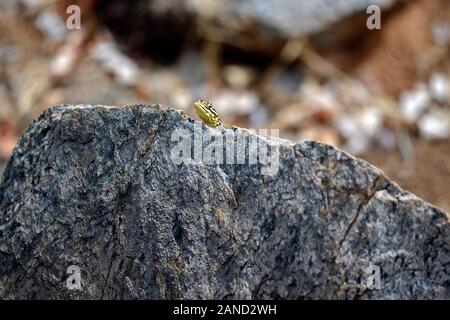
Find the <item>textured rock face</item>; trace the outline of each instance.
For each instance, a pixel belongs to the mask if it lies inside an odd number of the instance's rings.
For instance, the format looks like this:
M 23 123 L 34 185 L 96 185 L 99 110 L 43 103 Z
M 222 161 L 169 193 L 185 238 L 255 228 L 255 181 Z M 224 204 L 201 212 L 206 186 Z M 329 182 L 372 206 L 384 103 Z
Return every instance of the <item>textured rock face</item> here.
M 263 175 L 261 164 L 175 164 L 171 155 L 175 145 L 172 134 L 179 129 L 194 135 L 196 124 L 173 110 L 152 106 L 111 107 L 66 105 L 53 107 L 45 112 L 27 129 L 15 150 L 5 172 L 0 190 L 0 298 L 139 299 L 169 298 L 220 299 L 253 298 L 313 299 L 326 298 L 364 299 L 385 298 L 450 298 L 450 228 L 447 214 L 399 188 L 375 168 L 332 147 L 314 142 L 291 143 L 268 139 L 269 145 L 278 147 L 279 167 L 273 175 Z M 76 266 L 81 271 L 81 289 L 67 288 L 68 266 Z M 214 129 L 203 127 L 202 136 L 212 132 L 222 135 L 237 131 L 250 138 L 256 135 L 241 129 Z

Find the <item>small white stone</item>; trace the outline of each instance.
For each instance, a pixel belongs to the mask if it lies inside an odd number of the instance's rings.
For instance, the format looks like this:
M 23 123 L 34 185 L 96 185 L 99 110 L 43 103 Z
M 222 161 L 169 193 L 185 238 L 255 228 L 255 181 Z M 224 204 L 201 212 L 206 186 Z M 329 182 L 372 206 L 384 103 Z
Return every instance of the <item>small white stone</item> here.
M 61 18 L 52 10 L 48 9 L 40 12 L 36 19 L 36 27 L 48 38 L 53 41 L 63 41 L 67 33 L 67 30 L 65 25 Z
M 119 83 L 127 85 L 131 85 L 135 84 L 138 78 L 139 70 L 136 64 L 128 57 L 125 54 L 121 53 L 114 43 L 105 41 L 106 42 L 99 42 L 92 50 L 92 55 L 95 60 L 99 61 L 103 68 L 109 72 L 113 74 Z
M 21 3 L 28 9 L 33 9 L 44 6 L 45 5 L 45 1 L 41 0 L 21 0 Z
M 382 124 L 382 118 L 380 113 L 377 108 L 372 107 L 374 108 L 367 108 L 363 110 L 359 113 L 358 118 L 359 125 L 362 131 L 363 131 L 369 136 L 374 136 L 380 128 Z
M 347 141 L 344 147 L 346 150 L 353 154 L 358 155 L 366 151 L 369 146 L 371 141 L 380 130 L 382 126 L 382 115 L 376 107 L 368 107 L 360 110 L 356 113 L 348 115 L 342 115 L 338 117 L 335 123 L 336 128 Z
M 443 23 L 437 23 L 432 26 L 432 34 L 434 42 L 439 46 L 444 47 L 446 47 L 450 42 L 450 23 L 446 22 L 441 22 Z
M 259 104 L 259 100 L 257 96 L 254 92 L 249 91 L 229 90 L 222 90 L 215 98 L 211 100 L 216 109 L 220 114 L 225 116 L 230 115 L 247 115 L 251 113 L 258 108 Z
M 337 118 L 335 125 L 336 129 L 347 139 L 349 139 L 354 135 L 358 134 L 359 130 L 357 123 L 354 118 L 347 115 L 342 115 Z
M 254 78 L 254 72 L 250 68 L 238 65 L 229 65 L 224 68 L 223 74 L 225 79 L 230 86 L 237 89 L 245 89 L 250 85 Z
M 426 86 L 421 84 L 414 90 L 406 92 L 401 95 L 399 105 L 400 103 L 400 109 L 403 116 L 407 121 L 412 122 L 416 121 L 422 112 L 426 110 L 430 101 L 430 96 Z
M 431 77 L 429 83 L 430 93 L 433 98 L 437 101 L 440 102 L 444 102 L 449 99 L 450 85 L 450 83 L 446 76 L 440 73 L 434 73 Z
M 354 155 L 359 155 L 365 152 L 368 148 L 370 144 L 370 140 L 366 135 L 362 134 L 361 135 L 357 135 L 353 136 L 348 140 L 344 146 L 344 149 Z
M 418 123 L 418 127 L 421 134 L 425 137 L 431 139 L 447 139 L 450 135 L 450 115 L 446 112 L 442 110 L 433 110 L 422 116 Z

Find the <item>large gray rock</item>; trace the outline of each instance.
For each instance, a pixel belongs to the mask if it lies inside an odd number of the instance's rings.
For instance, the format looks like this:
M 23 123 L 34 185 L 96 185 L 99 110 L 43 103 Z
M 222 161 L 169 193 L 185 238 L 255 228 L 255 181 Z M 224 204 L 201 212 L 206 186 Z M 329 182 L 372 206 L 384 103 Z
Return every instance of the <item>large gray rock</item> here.
M 450 228 L 447 214 L 398 187 L 374 167 L 330 146 L 308 141 L 296 144 L 273 139 L 268 140 L 273 155 L 279 155 L 279 168 L 271 174 L 263 173 L 264 164 L 175 164 L 172 152 L 179 142 L 173 139 L 174 130 L 184 129 L 186 139 L 193 135 L 197 124 L 174 110 L 153 106 L 110 107 L 77 105 L 62 105 L 47 110 L 27 129 L 16 148 L 5 171 L 0 191 L 0 299 L 34 298 L 105 299 L 179 298 L 216 299 L 253 298 L 313 299 L 324 298 L 364 299 L 387 298 L 450 298 Z M 237 133 L 254 139 L 254 134 L 242 129 L 214 129 L 203 127 L 202 135 Z M 73 265 L 81 271 L 81 289 L 69 289 L 66 282 L 73 271 L 67 268 Z M 380 284 L 380 290 L 371 284 Z
M 233 0 L 230 5 L 226 6 L 225 12 L 218 13 L 216 17 L 225 24 L 234 18 L 239 18 L 245 21 L 249 20 L 258 23 L 258 27 L 277 32 L 283 35 L 287 38 L 296 37 L 312 34 L 323 31 L 332 25 L 353 15 L 362 13 L 365 14 L 368 7 L 372 5 L 376 5 L 381 9 L 389 9 L 399 0 L 318 0 L 310 1 L 288 0 L 249 0 L 245 1 Z
M 156 1 L 152 0 L 137 0 L 133 1 L 110 0 L 98 2 L 96 11 L 99 19 L 105 23 L 127 48 L 145 52 L 164 61 L 173 62 L 182 50 L 182 44 L 194 34 L 207 39 L 226 43 L 250 53 L 258 52 L 271 55 L 278 55 L 288 39 L 310 37 L 315 46 L 326 48 L 338 44 L 344 44 L 353 39 L 357 39 L 367 30 L 366 21 L 374 11 L 366 9 L 372 5 L 377 5 L 384 14 L 409 4 L 409 0 L 244 0 L 197 0 L 193 1 L 173 0 Z

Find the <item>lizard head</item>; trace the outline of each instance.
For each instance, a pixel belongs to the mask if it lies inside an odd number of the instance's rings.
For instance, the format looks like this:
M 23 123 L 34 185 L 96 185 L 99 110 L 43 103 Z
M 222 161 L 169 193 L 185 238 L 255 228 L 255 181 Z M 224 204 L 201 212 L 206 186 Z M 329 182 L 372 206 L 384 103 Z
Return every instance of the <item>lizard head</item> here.
M 194 102 L 194 106 L 197 108 L 203 108 L 207 107 L 210 103 L 204 100 L 200 99 L 199 99 Z

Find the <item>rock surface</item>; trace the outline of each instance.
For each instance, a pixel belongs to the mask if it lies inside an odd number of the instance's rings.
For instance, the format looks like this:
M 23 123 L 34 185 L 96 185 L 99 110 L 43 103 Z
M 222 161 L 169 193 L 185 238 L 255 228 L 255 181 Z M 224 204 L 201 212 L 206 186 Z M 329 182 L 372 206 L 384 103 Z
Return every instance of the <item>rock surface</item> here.
M 261 164 L 175 164 L 171 157 L 174 146 L 172 135 L 179 128 L 194 135 L 196 123 L 173 110 L 155 106 L 112 107 L 77 105 L 61 105 L 47 110 L 30 125 L 19 142 L 5 171 L 0 190 L 0 299 L 32 298 L 103 299 L 208 299 L 269 298 L 298 299 L 340 298 L 344 299 L 415 298 L 450 298 L 450 229 L 448 215 L 395 185 L 374 167 L 330 146 L 308 141 L 295 144 L 270 138 L 268 143 L 279 150 L 279 168 L 273 175 L 263 175 Z M 68 267 L 76 265 L 81 272 L 81 289 L 67 288 Z M 212 132 L 221 135 L 233 132 L 252 138 L 254 134 L 242 129 L 214 129 L 203 127 L 202 136 Z M 380 289 L 372 288 L 367 271 L 374 267 L 380 270 Z

